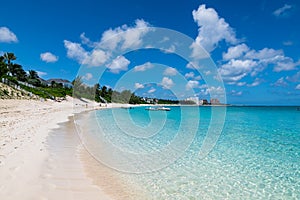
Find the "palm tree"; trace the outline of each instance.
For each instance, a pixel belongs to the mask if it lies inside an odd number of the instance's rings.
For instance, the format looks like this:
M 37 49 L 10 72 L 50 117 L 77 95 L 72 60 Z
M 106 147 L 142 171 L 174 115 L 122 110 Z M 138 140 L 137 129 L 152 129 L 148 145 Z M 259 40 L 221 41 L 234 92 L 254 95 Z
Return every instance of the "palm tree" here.
M 11 63 L 11 61 L 16 60 L 16 55 L 15 57 L 14 53 L 10 53 L 8 52 L 3 55 L 4 59 L 7 63 L 9 66 Z
M 26 81 L 27 75 L 27 74 L 22 68 L 20 64 L 18 68 L 17 66 L 15 69 L 16 76 L 18 80 L 22 81 Z M 13 64 L 16 65 L 18 64 Z
M 38 79 L 39 77 L 36 71 L 32 70 L 29 70 L 29 79 Z
M 7 67 L 10 72 L 11 72 L 12 64 L 12 62 L 10 61 L 16 60 L 16 55 L 15 57 L 14 53 L 10 53 L 8 52 L 3 55 L 4 61 L 6 64 L 7 62 Z
M 18 71 L 19 71 L 23 70 L 21 65 L 17 64 L 10 64 L 10 69 L 9 70 L 12 76 L 16 76 Z
M 2 77 L 2 76 L 7 74 L 8 70 L 5 62 L 4 61 L 4 57 L 2 56 L 0 56 L 0 77 Z

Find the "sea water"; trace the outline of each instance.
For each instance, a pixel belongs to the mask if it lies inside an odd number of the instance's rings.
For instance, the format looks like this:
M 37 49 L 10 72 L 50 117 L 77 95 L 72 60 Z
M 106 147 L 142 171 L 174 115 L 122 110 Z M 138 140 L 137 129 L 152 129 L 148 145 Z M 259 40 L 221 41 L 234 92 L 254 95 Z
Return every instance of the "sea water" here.
M 110 109 L 100 110 L 91 115 L 89 125 L 85 127 L 85 133 L 93 135 L 94 145 L 106 146 L 101 140 L 106 140 L 123 153 L 106 150 L 106 153 L 102 152 L 103 148 L 92 151 L 96 158 L 105 159 L 100 156 L 107 153 L 112 160 L 123 160 L 123 164 L 127 161 L 131 162 L 124 165 L 115 165 L 109 162 L 110 167 L 124 172 L 124 176 L 130 177 L 146 191 L 150 199 L 300 199 L 300 112 L 294 107 L 191 107 L 171 107 L 171 111 L 153 111 L 145 110 L 145 107 L 136 107 L 132 109 Z M 210 126 L 215 126 L 211 119 L 219 120 L 212 118 L 213 109 L 225 111 L 225 119 L 222 130 L 209 154 L 202 158 L 198 156 Z M 162 159 L 157 154 L 147 160 L 143 157 L 126 157 L 128 152 L 134 155 L 149 155 L 157 150 L 163 155 Z M 176 143 L 174 150 L 175 154 L 164 155 L 164 147 Z M 130 170 L 137 170 L 142 169 L 136 173 Z M 147 166 L 140 165 L 147 162 Z M 129 165 L 139 166 L 134 168 Z M 135 161 L 140 158 L 141 162 Z M 128 173 L 124 169 L 128 168 Z

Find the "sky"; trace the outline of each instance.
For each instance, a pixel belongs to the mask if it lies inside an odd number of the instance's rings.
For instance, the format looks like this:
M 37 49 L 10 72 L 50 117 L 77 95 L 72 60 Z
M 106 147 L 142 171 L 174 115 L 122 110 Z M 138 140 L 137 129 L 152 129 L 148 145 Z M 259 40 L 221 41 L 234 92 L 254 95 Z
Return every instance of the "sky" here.
M 142 0 L 131 0 L 123 1 L 119 0 L 51 1 L 39 1 L 35 0 L 23 1 L 12 0 L 1 2 L 0 23 L 0 55 L 4 52 L 14 52 L 17 57 L 16 62 L 22 65 L 25 70 L 35 69 L 43 79 L 57 78 L 67 79 L 71 81 L 78 75 L 82 76 L 84 80 L 91 84 L 100 81 L 100 84 L 120 90 L 129 89 L 142 96 L 175 99 L 183 99 L 193 95 L 200 98 L 219 98 L 223 103 L 258 105 L 300 105 L 300 28 L 299 24 L 300 14 L 300 2 L 296 0 L 285 1 L 261 0 L 229 1 L 219 0 L 179 0 L 175 1 L 161 0 L 146 1 Z M 153 32 L 154 27 L 164 28 L 161 39 L 154 38 Z M 177 55 L 183 49 L 187 57 L 183 58 Z M 147 41 L 149 34 L 152 39 Z

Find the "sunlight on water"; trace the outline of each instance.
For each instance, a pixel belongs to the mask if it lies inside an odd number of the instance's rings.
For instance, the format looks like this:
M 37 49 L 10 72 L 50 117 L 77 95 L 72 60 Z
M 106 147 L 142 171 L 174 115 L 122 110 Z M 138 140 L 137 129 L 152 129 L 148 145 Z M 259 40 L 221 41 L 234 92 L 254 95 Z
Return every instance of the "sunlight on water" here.
M 300 112 L 294 107 L 228 107 L 224 129 L 213 151 L 203 159 L 199 159 L 199 151 L 211 120 L 211 107 L 200 107 L 200 124 L 191 145 L 183 152 L 180 158 L 168 166 L 155 172 L 138 174 L 124 174 L 124 177 L 130 178 L 143 187 L 152 199 L 267 199 L 300 199 Z M 97 119 L 106 139 L 125 151 L 144 153 L 160 149 L 169 144 L 180 130 L 186 134 L 190 131 L 188 125 L 199 118 L 193 116 L 199 116 L 199 112 L 191 107 L 172 107 L 171 112 L 156 112 L 146 111 L 144 107 L 139 107 L 130 110 L 120 109 L 103 110 L 97 111 L 96 115 L 91 115 L 93 120 Z M 182 123 L 183 115 L 188 115 L 189 123 Z M 95 127 L 95 122 L 88 127 Z M 119 120 L 115 123 L 116 115 Z M 143 138 L 143 134 L 148 137 Z

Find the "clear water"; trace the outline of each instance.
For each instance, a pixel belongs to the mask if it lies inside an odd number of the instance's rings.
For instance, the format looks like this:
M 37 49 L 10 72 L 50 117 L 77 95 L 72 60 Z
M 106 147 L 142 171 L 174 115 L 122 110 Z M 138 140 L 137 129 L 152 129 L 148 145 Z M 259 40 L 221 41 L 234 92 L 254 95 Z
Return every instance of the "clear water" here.
M 171 112 L 146 111 L 144 107 L 140 107 L 129 110 L 123 109 L 110 109 L 97 111 L 90 119 L 90 123 L 97 120 L 102 129 L 97 132 L 95 122 L 87 127 L 94 135 L 103 134 L 105 138 L 124 151 L 137 153 L 147 153 L 163 147 L 171 143 L 179 132 L 186 134 L 190 131 L 189 125 L 199 124 L 192 142 L 176 161 L 164 168 L 154 172 L 135 174 L 124 174 L 124 176 L 132 179 L 147 191 L 150 199 L 300 199 L 300 111 L 295 107 L 228 107 L 224 127 L 215 147 L 205 159 L 199 159 L 199 152 L 211 120 L 211 107 L 200 107 L 199 110 L 192 107 L 172 107 Z M 183 136 L 182 140 L 188 139 Z M 94 127 L 93 132 L 90 127 Z M 117 156 L 112 153 L 112 157 Z

